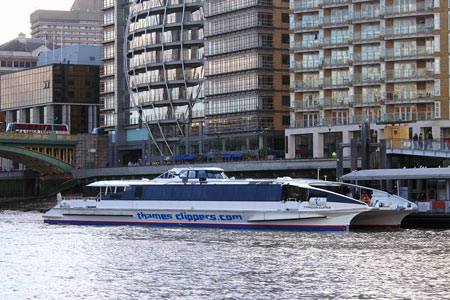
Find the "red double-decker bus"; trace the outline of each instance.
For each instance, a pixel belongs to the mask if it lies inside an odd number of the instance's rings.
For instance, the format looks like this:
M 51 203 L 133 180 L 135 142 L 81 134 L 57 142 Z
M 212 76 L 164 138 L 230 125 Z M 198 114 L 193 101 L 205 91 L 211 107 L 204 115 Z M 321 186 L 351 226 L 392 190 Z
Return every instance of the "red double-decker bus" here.
M 64 124 L 48 124 L 26 123 L 8 123 L 6 128 L 6 132 L 25 133 L 49 133 L 54 132 L 58 134 L 70 134 L 68 125 Z

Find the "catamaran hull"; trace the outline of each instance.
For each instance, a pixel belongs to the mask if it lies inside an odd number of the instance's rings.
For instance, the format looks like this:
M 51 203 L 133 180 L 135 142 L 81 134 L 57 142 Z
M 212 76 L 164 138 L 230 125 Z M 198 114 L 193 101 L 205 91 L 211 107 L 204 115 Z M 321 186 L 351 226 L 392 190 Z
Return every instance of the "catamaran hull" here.
M 350 226 L 352 228 L 363 228 L 378 227 L 395 228 L 399 227 L 403 219 L 408 215 L 416 211 L 412 209 L 405 209 L 401 210 L 393 209 L 380 209 L 378 210 L 372 210 L 364 212 L 358 215 L 351 221 Z
M 44 222 L 50 224 L 100 225 L 125 225 L 158 226 L 203 227 L 229 228 L 232 229 L 268 229 L 310 231 L 347 231 L 351 221 L 360 211 L 331 212 L 324 214 L 318 214 L 313 212 L 299 213 L 298 211 L 286 212 L 212 211 L 180 210 L 151 210 L 129 209 L 69 208 L 62 208 L 56 207 L 48 211 L 44 216 Z

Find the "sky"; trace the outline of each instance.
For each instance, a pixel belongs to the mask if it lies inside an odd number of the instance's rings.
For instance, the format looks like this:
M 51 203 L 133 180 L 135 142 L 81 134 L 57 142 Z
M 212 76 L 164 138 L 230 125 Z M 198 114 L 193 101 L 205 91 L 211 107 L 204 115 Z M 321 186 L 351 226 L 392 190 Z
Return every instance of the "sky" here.
M 19 33 L 21 32 L 25 33 L 27 38 L 31 37 L 30 22 L 30 14 L 36 10 L 42 9 L 47 10 L 70 10 L 74 0 L 20 0 L 6 1 L 4 0 L 0 2 L 0 45 L 8 42 L 13 39 L 17 38 Z

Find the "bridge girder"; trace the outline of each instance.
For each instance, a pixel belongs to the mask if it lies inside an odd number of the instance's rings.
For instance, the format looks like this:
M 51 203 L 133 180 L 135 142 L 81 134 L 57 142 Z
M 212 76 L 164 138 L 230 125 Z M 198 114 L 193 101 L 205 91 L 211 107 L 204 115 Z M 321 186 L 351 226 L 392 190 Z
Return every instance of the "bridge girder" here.
M 62 161 L 39 152 L 33 151 L 19 147 L 15 146 L 11 146 L 5 145 L 0 144 L 0 157 L 12 160 L 23 164 L 41 173 L 45 176 L 60 176 L 66 178 L 72 178 L 71 171 L 75 168 L 72 166 Z

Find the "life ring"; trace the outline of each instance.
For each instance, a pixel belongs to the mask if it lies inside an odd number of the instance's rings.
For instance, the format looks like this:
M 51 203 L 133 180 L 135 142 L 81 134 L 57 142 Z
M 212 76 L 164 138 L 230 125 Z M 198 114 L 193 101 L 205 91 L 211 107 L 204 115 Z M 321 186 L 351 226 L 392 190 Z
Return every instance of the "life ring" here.
M 360 200 L 363 202 L 367 204 L 368 205 L 370 205 L 370 201 L 371 203 L 370 198 L 369 196 L 365 196 Z

